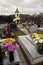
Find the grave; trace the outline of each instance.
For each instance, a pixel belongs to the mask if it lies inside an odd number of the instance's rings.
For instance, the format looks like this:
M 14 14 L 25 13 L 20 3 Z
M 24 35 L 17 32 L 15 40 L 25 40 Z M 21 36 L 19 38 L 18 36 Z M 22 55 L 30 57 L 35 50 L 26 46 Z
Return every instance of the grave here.
M 7 23 L 6 22 L 5 29 L 2 34 L 2 38 L 6 38 L 15 37 L 14 33 L 13 35 L 9 32 L 14 32 L 14 30 L 17 31 L 18 29 L 15 23 L 9 23 L 11 24 Z
M 36 46 L 35 48 L 34 44 L 31 43 L 31 39 L 29 40 L 25 37 L 28 37 L 28 35 L 23 35 L 25 36 L 18 36 L 18 39 L 19 43 L 21 46 L 27 57 L 30 61 L 32 65 L 34 65 L 38 63 L 43 62 L 43 55 L 40 55 L 37 51 Z
M 33 33 L 37 31 L 37 27 L 34 25 L 32 25 L 32 27 L 31 25 L 29 29 L 30 33 Z
M 10 23 L 10 29 L 13 31 L 18 31 L 18 28 L 16 23 Z

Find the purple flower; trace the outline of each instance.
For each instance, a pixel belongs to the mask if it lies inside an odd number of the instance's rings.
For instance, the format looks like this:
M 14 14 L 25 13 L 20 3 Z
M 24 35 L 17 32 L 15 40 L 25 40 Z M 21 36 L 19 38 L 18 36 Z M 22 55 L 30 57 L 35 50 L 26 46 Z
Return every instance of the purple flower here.
M 19 45 L 17 43 L 14 45 L 11 43 L 13 42 L 9 42 L 5 44 L 5 46 L 8 50 L 9 51 L 14 51 L 14 50 L 19 48 Z
M 5 48 L 6 47 L 12 46 L 12 42 L 9 42 L 5 44 Z
M 17 48 L 18 50 L 19 46 L 16 42 L 15 47 L 16 50 Z
M 8 47 L 8 51 L 14 51 L 15 47 L 13 44 L 12 46 L 10 46 Z

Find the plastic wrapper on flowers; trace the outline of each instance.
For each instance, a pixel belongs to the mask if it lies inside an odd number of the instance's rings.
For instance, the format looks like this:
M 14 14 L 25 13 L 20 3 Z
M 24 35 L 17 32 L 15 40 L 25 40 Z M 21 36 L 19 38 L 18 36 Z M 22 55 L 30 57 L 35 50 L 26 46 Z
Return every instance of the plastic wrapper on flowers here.
M 13 38 L 7 38 L 3 40 L 2 43 L 5 44 L 9 42 L 15 43 L 17 41 Z

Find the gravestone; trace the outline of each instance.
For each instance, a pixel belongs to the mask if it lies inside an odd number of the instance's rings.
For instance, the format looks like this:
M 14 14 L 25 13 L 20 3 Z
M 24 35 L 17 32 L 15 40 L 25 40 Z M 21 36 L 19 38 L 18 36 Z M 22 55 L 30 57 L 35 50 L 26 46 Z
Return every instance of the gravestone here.
M 18 30 L 16 23 L 10 23 L 10 28 L 12 31 L 17 30 Z
M 34 26 L 30 26 L 30 32 L 33 33 L 37 31 L 37 27 L 33 25 Z

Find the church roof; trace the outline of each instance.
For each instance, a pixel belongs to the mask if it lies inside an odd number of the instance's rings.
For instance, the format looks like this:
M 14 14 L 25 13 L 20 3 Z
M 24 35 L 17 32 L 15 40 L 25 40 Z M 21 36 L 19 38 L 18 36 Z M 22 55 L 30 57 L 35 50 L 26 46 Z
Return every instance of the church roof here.
M 15 13 L 19 13 L 18 7 L 15 12 Z

